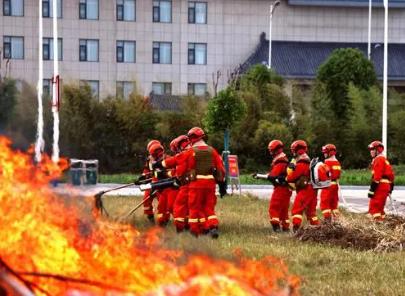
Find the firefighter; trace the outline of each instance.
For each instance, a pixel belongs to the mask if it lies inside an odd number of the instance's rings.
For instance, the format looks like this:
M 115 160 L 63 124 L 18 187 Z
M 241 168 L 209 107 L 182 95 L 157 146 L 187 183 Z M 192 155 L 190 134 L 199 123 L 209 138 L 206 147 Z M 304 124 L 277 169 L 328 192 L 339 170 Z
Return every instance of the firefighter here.
M 329 167 L 331 175 L 331 183 L 329 187 L 322 189 L 320 195 L 321 199 L 320 206 L 324 219 L 329 221 L 334 217 L 338 217 L 339 215 L 338 204 L 339 196 L 339 185 L 338 181 L 340 177 L 341 173 L 341 166 L 339 161 L 337 160 L 336 155 L 337 150 L 335 145 L 331 144 L 328 144 L 322 147 L 322 152 L 325 159 L 324 163 Z
M 269 212 L 270 222 L 275 232 L 285 231 L 289 231 L 289 227 L 290 223 L 288 213 L 290 203 L 290 199 L 292 192 L 289 188 L 285 179 L 287 174 L 287 167 L 289 162 L 287 157 L 283 150 L 284 144 L 279 140 L 272 140 L 268 145 L 269 152 L 273 158 L 269 172 L 267 175 L 267 179 L 273 183 L 274 187 L 269 206 Z M 253 177 L 257 178 L 256 173 Z
M 153 202 L 153 198 L 149 198 L 150 194 L 150 190 L 145 190 L 143 200 L 147 200 L 143 203 L 144 213 L 149 221 L 154 224 L 155 223 L 154 218 Z M 144 166 L 143 171 L 139 179 L 137 180 L 142 180 L 151 178 L 152 176 L 151 157 L 149 154 L 148 156 Z M 152 140 L 150 141 L 149 141 L 146 148 L 147 148 L 148 153 L 152 145 L 161 143 L 157 140 Z
M 292 189 L 296 190 L 296 196 L 291 213 L 292 215 L 293 231 L 296 232 L 301 225 L 304 211 L 305 211 L 307 218 L 311 225 L 318 225 L 319 221 L 316 215 L 317 193 L 310 181 L 310 159 L 307 153 L 307 145 L 305 141 L 301 140 L 297 140 L 292 143 L 290 148 L 293 158 L 290 163 L 287 170 L 287 177 L 286 179 Z
M 203 234 L 210 234 L 212 238 L 218 238 L 219 234 L 218 229 L 218 219 L 215 213 L 215 208 L 217 200 L 215 192 L 217 182 L 219 185 L 221 197 L 226 194 L 226 186 L 224 181 L 225 175 L 225 171 L 222 159 L 216 150 L 205 142 L 206 136 L 204 131 L 198 127 L 191 128 L 187 135 L 192 146 L 187 152 L 186 163 L 187 173 L 190 179 L 189 188 L 188 204 L 189 212 L 189 219 L 188 221 L 191 233 L 196 236 Z
M 157 221 L 159 226 L 166 226 L 170 219 L 170 204 L 169 206 L 170 197 L 175 189 L 170 187 L 163 189 L 155 193 L 158 199 L 157 214 Z M 166 157 L 165 155 L 163 146 L 160 144 L 154 144 L 150 146 L 149 152 L 151 157 L 152 169 L 153 174 L 152 181 L 156 181 L 169 178 L 171 173 L 166 170 L 154 167 L 154 163 L 161 162 Z
M 372 160 L 371 166 L 372 172 L 372 178 L 370 188 L 368 194 L 369 199 L 370 197 L 369 206 L 369 215 L 376 221 L 383 221 L 385 217 L 384 209 L 387 197 L 391 194 L 394 188 L 394 173 L 392 168 L 388 160 L 383 154 L 384 148 L 383 144 L 379 141 L 372 141 L 368 146 Z
M 188 229 L 188 180 L 180 175 L 185 176 L 186 166 L 187 150 L 190 149 L 190 143 L 188 137 L 183 134 L 172 141 L 173 149 L 178 153 L 172 157 L 167 157 L 162 163 L 163 168 L 175 168 L 175 176 L 179 179 L 180 187 L 174 201 L 173 210 L 174 223 L 176 228 L 176 232 L 180 233 Z

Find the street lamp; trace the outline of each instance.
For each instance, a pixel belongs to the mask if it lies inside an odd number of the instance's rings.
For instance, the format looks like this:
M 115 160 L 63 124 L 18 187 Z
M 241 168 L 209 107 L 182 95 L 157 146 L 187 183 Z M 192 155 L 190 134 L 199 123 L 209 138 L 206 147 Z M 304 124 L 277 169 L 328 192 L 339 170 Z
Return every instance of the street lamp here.
M 388 70 L 388 0 L 384 0 L 384 11 L 385 9 L 384 18 L 384 56 L 383 79 L 383 103 L 382 126 L 382 137 L 386 155 L 388 150 L 387 147 L 387 86 L 388 80 L 387 82 Z
M 372 59 L 371 58 L 371 27 L 372 9 L 372 0 L 369 0 L 369 10 L 368 27 L 368 60 Z
M 270 6 L 270 14 L 269 31 L 269 56 L 268 65 L 269 69 L 271 69 L 271 65 L 272 49 L 272 17 L 274 12 L 276 8 L 280 3 L 280 0 L 275 0 Z

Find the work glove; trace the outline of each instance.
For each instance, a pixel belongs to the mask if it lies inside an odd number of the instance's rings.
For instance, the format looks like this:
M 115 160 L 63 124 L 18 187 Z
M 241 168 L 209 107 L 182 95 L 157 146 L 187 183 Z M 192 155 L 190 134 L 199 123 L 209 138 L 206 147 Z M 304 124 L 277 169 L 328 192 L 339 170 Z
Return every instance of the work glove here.
M 296 164 L 291 162 L 288 164 L 288 168 L 292 170 L 295 170 L 296 166 Z
M 220 182 L 218 183 L 219 189 L 219 193 L 221 198 L 223 198 L 227 193 L 227 186 L 226 182 Z
M 368 193 L 368 198 L 374 198 L 375 192 L 378 186 L 378 183 L 374 181 L 373 181 L 370 186 Z
M 391 195 L 394 189 L 394 183 L 391 183 L 390 186 L 390 193 Z
M 258 179 L 257 174 L 258 173 L 254 173 L 250 175 L 253 177 L 251 178 Z
M 277 177 L 276 177 L 274 182 L 279 185 L 286 185 L 287 183 L 286 178 L 285 180 L 285 176 L 279 176 Z

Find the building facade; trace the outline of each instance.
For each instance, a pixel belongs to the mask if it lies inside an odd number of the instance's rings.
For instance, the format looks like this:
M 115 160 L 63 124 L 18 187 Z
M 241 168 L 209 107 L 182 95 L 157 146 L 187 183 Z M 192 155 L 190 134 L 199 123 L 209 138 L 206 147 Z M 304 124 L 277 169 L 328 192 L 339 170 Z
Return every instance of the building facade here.
M 219 90 L 226 85 L 231 73 L 255 51 L 261 34 L 269 31 L 269 8 L 273 1 L 263 0 L 200 0 L 196 1 L 180 0 L 57 0 L 58 5 L 59 63 L 60 76 L 64 83 L 87 82 L 99 97 L 120 94 L 127 96 L 135 86 L 141 94 L 149 95 L 151 91 L 157 94 L 173 94 L 177 95 L 213 93 L 214 81 L 218 80 Z M 282 0 L 273 15 L 272 40 L 318 42 L 368 42 L 368 0 Z M 35 85 L 38 78 L 38 0 L 1 0 L 0 26 L 2 73 Z M 45 87 L 50 87 L 53 66 L 52 13 L 52 0 L 44 0 L 42 13 L 44 26 L 43 50 Z M 405 43 L 405 0 L 395 0 L 390 8 L 389 25 L 389 42 Z M 383 11 L 381 1 L 375 0 L 372 25 L 372 43 L 383 42 Z

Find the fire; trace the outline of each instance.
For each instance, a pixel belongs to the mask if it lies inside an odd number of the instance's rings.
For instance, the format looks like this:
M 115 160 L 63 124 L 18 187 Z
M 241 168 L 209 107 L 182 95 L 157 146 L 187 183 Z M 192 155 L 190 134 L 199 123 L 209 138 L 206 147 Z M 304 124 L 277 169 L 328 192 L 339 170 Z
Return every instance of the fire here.
M 159 230 L 153 230 L 143 235 L 132 227 L 102 220 L 91 214 L 92 200 L 68 196 L 58 196 L 53 193 L 48 184 L 53 179 L 58 178 L 67 165 L 65 159 L 58 164 L 53 164 L 46 156 L 41 164 L 33 165 L 31 154 L 11 150 L 9 139 L 0 137 L 0 288 L 4 275 L 3 271 L 6 265 L 12 269 L 20 283 L 24 282 L 35 295 L 208 295 L 298 295 L 299 278 L 289 275 L 286 267 L 280 260 L 268 258 L 258 261 L 241 258 L 239 262 L 229 262 L 200 255 L 187 255 L 180 251 L 163 249 L 159 242 Z

